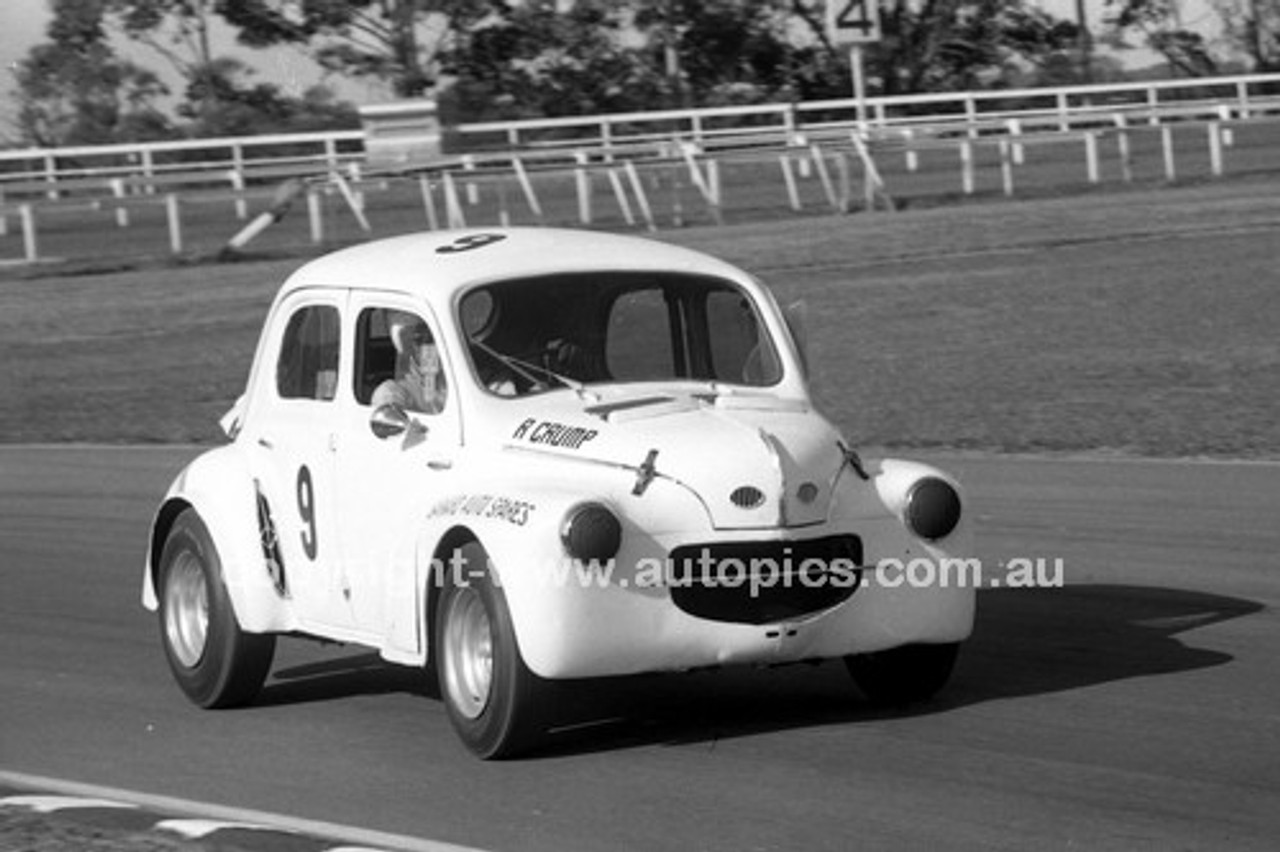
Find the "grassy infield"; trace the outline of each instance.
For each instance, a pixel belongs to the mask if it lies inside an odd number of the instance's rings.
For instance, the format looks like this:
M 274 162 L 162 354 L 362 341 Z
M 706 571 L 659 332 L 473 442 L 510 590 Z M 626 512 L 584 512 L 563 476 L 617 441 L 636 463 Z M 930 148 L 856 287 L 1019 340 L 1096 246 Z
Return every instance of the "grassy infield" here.
M 783 302 L 802 297 L 809 305 L 816 392 L 832 416 L 861 444 L 876 447 L 979 449 L 1010 452 L 1104 451 L 1160 456 L 1280 457 L 1280 249 L 1280 183 L 1253 181 L 1049 199 L 984 203 L 885 214 L 785 219 L 762 223 L 662 231 L 657 237 L 712 251 L 751 268 L 773 284 Z M 143 265 L 129 271 L 69 276 L 50 266 L 38 274 L 0 269 L 0 441 L 176 442 L 217 440 L 216 420 L 243 386 L 264 312 L 278 282 L 301 258 L 221 265 Z

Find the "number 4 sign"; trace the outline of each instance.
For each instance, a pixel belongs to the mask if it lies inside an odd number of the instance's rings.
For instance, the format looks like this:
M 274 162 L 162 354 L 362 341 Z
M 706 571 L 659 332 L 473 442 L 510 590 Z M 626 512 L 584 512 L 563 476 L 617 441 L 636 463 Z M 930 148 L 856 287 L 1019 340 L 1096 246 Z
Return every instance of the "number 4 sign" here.
M 829 37 L 833 44 L 861 44 L 875 42 L 881 40 L 881 30 L 879 16 L 878 0 L 827 0 L 827 24 Z

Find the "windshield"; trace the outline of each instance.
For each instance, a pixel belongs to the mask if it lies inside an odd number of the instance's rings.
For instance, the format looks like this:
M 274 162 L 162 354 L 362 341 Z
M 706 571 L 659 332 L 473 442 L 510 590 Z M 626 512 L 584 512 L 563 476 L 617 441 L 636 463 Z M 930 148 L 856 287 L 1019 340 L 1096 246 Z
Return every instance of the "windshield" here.
M 459 325 L 468 343 L 473 368 L 480 384 L 498 395 L 517 396 L 551 389 L 604 383 L 694 380 L 757 387 L 773 386 L 783 377 L 777 352 L 750 297 L 734 283 L 715 278 L 674 273 L 605 272 L 568 274 L 500 282 L 469 291 L 459 303 Z

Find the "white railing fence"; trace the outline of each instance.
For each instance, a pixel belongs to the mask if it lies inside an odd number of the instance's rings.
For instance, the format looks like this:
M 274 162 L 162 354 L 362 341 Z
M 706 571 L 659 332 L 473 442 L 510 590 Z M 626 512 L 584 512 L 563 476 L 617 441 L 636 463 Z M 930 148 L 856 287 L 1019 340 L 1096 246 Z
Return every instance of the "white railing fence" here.
M 739 198 L 797 212 L 814 203 L 840 214 L 856 208 L 860 177 L 862 207 L 894 206 L 893 191 L 975 194 L 982 174 L 999 175 L 999 189 L 1007 196 L 1042 179 L 1026 164 L 1034 159 L 1053 181 L 1076 173 L 1097 185 L 1105 173 L 1129 183 L 1142 173 L 1172 182 L 1192 146 L 1211 178 L 1224 175 L 1226 155 L 1240 134 L 1247 150 L 1230 156 L 1242 168 L 1280 171 L 1280 74 L 1061 88 L 949 93 L 868 99 L 862 111 L 853 99 L 470 124 L 439 130 L 427 101 L 380 105 L 363 110 L 364 130 L 0 152 L 0 238 L 20 230 L 25 261 L 43 258 L 38 232 L 47 225 L 86 239 L 70 221 L 96 222 L 105 211 L 119 229 L 162 208 L 171 253 L 183 254 L 196 217 L 222 232 L 234 226 L 220 210 L 231 209 L 237 221 L 249 218 L 251 201 L 281 215 L 294 196 L 305 200 L 310 238 L 317 245 L 333 237 L 324 215 L 327 197 L 337 199 L 367 233 L 366 195 L 398 196 L 402 220 L 408 193 L 428 227 L 464 226 L 482 212 L 481 191 L 492 197 L 487 215 L 505 225 L 519 212 L 542 223 L 558 220 L 597 225 L 601 207 L 592 187 L 604 185 L 604 204 L 616 209 L 627 226 L 657 227 L 658 193 L 670 199 L 672 224 L 684 223 L 691 199 L 712 222 L 724 222 L 727 182 Z M 880 174 L 888 167 L 893 185 L 887 188 Z
M 867 120 L 860 128 L 874 136 L 911 131 L 915 136 L 953 132 L 958 128 L 972 135 L 1004 127 L 1013 119 L 1023 126 L 1070 130 L 1092 121 L 1111 122 L 1117 114 L 1153 124 L 1178 118 L 1251 117 L 1280 111 L 1280 74 L 1271 74 L 1069 87 L 930 94 L 867 98 Z M 201 174 L 233 186 L 248 181 L 336 171 L 365 160 L 367 130 L 361 130 L 42 149 L 0 150 L 0 187 L 12 195 L 36 189 L 50 194 L 103 186 L 112 179 L 125 179 L 146 190 Z M 446 151 L 480 160 L 491 154 L 505 160 L 514 151 L 569 149 L 625 155 L 657 142 L 690 141 L 702 144 L 732 144 L 735 139 L 776 139 L 795 142 L 826 131 L 840 133 L 857 124 L 858 105 L 852 98 L 821 101 L 462 124 L 446 131 Z M 419 102 L 380 105 L 368 111 L 375 121 L 395 121 L 398 115 L 422 110 Z

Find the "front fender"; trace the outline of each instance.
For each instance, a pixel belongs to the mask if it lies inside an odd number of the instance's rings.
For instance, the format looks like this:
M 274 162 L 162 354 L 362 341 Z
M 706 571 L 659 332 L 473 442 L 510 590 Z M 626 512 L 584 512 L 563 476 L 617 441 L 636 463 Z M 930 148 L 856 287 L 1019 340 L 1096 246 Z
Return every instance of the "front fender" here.
M 275 589 L 262 552 L 257 512 L 257 490 L 248 460 L 235 443 L 200 454 L 175 478 L 154 517 L 144 569 L 142 600 L 144 607 L 153 611 L 158 608 L 156 578 L 165 541 L 175 519 L 186 508 L 194 508 L 208 530 L 219 555 L 224 581 L 239 624 L 246 632 L 283 632 L 294 628 L 292 613 L 287 603 Z
M 643 568 L 642 558 L 667 552 L 654 536 L 712 531 L 710 521 L 698 496 L 680 484 L 659 478 L 641 496 L 630 493 L 631 477 L 626 478 L 627 489 L 619 491 L 611 476 L 592 481 L 589 477 L 574 483 L 572 490 L 552 486 L 512 496 L 531 505 L 523 525 L 498 517 L 477 518 L 467 525 L 488 554 L 492 574 L 503 589 L 522 656 L 531 670 L 544 677 L 554 676 L 564 667 L 564 661 L 582 655 L 580 633 L 600 624 L 580 624 L 567 613 L 582 611 L 581 600 L 595 589 L 622 582 L 630 586 L 632 595 L 662 597 L 659 589 L 644 590 L 635 583 L 635 573 Z M 599 503 L 610 509 L 622 524 L 622 547 L 613 563 L 603 572 L 570 559 L 561 540 L 561 528 L 570 509 L 585 502 Z M 604 608 L 590 618 L 603 623 L 613 616 Z

